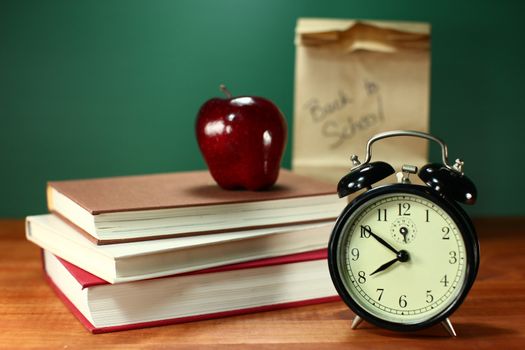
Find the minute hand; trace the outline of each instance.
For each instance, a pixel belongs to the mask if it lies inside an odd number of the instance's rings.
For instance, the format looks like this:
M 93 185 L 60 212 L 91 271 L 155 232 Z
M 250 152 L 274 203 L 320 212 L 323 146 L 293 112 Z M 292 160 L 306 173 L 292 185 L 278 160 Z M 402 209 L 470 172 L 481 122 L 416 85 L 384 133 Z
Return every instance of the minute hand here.
M 398 251 L 388 243 L 380 237 L 371 231 L 371 229 L 367 227 L 363 226 L 361 226 L 362 229 L 369 233 L 380 243 L 386 247 L 397 255 L 400 252 Z

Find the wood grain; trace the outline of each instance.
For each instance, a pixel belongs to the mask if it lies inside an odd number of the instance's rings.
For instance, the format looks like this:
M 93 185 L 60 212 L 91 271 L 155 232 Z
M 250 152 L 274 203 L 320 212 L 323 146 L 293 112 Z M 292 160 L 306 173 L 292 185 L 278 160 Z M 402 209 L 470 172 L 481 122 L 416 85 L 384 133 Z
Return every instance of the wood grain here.
M 451 319 L 459 335 L 455 339 L 448 337 L 440 325 L 417 333 L 402 334 L 381 330 L 365 323 L 357 330 L 352 331 L 349 326 L 353 315 L 342 302 L 338 302 L 292 309 L 169 326 L 97 335 L 89 334 L 54 294 L 44 281 L 41 268 L 39 249 L 24 239 L 24 225 L 22 220 L 0 220 L 0 349 L 76 349 L 80 348 L 111 349 L 117 348 L 130 349 L 209 348 L 306 349 L 405 349 L 522 349 L 525 343 L 525 219 L 484 219 L 475 221 L 481 244 L 481 266 L 478 278 L 468 298 Z

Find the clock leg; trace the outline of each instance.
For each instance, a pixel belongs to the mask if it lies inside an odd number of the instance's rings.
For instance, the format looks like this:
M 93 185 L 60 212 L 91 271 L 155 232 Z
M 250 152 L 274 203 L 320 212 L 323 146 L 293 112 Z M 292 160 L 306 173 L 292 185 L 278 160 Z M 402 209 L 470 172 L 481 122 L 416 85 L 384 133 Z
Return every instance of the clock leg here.
M 360 316 L 356 315 L 353 320 L 352 323 L 351 327 L 352 329 L 356 329 L 360 324 L 363 320 Z
M 457 335 L 449 319 L 450 318 L 446 318 L 445 320 L 441 322 L 442 325 L 452 337 L 456 337 Z

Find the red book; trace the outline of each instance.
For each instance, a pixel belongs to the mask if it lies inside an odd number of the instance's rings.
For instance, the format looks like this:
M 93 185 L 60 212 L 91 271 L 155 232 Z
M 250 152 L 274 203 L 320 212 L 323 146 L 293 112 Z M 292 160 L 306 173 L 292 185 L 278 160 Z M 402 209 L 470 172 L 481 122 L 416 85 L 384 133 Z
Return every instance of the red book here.
M 91 333 L 101 333 L 187 322 L 320 303 L 339 299 L 331 281 L 326 260 L 326 249 L 230 265 L 166 277 L 118 284 L 113 285 L 61 259 L 46 251 L 43 252 L 44 267 L 48 282 L 70 310 Z

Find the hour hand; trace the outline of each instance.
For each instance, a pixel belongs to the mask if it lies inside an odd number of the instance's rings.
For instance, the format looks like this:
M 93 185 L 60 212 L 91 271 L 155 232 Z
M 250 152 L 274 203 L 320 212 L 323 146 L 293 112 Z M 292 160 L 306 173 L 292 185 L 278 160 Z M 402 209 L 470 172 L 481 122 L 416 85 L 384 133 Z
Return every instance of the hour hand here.
M 402 263 L 409 261 L 410 257 L 407 251 L 403 250 L 402 250 L 397 253 L 397 257 L 385 263 L 369 275 L 371 276 L 377 273 L 385 270 L 396 262 L 398 261 Z
M 371 276 L 379 272 L 383 271 L 392 265 L 399 260 L 398 259 L 397 257 L 389 261 L 382 265 L 369 275 Z

